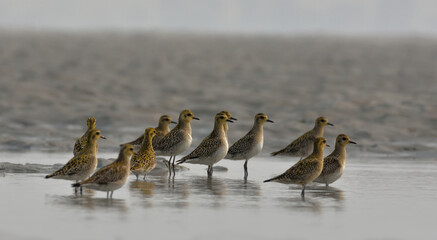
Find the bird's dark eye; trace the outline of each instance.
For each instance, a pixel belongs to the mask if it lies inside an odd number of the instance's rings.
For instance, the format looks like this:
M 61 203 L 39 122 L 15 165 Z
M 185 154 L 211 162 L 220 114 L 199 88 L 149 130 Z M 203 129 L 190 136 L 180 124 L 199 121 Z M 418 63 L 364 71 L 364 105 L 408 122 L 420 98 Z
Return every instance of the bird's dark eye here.
M 135 149 L 131 148 L 128 150 L 132 151 Z
M 325 122 L 324 118 L 323 120 L 322 118 L 321 122 Z
M 96 131 L 96 135 L 99 135 L 101 133 L 97 132 Z
M 188 117 L 193 116 L 191 114 L 187 114 Z
M 323 143 L 326 143 L 326 140 L 323 140 Z
M 265 117 L 263 116 L 259 117 L 262 119 L 265 119 Z
M 222 116 L 220 116 L 220 119 L 224 119 L 224 117 Z
M 344 137 L 341 139 L 345 141 L 348 139 Z

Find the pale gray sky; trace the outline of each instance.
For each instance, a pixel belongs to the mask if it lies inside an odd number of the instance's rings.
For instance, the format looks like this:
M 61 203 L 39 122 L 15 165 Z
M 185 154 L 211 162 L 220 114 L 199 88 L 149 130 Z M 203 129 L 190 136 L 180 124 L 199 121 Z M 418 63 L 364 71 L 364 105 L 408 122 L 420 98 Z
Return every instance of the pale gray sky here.
M 393 34 L 437 34 L 437 1 L 433 0 L 214 0 L 117 0 L 113 1 L 103 0 L 0 0 L 0 28 L 4 28 L 90 30 L 98 29 L 109 30 L 131 30 L 192 31 L 274 33 L 319 33 L 364 34 L 384 33 Z

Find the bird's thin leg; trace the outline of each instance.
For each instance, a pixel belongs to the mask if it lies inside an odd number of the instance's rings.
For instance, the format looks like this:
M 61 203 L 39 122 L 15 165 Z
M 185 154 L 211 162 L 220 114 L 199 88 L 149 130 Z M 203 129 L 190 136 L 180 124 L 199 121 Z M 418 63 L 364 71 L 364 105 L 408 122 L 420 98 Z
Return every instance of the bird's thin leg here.
M 83 191 L 82 190 L 82 186 L 80 186 L 80 194 L 81 196 Z
M 169 161 L 168 159 L 168 164 L 169 176 L 171 176 L 171 161 L 173 156 L 170 156 Z
M 113 196 L 113 192 L 115 191 L 111 191 L 110 197 L 112 200 Z
M 170 164 L 169 164 L 172 156 L 171 155 L 169 159 L 166 163 L 166 164 L 169 169 Z
M 248 161 L 248 160 L 247 158 L 244 164 L 244 169 L 245 175 L 244 173 L 244 178 L 247 179 L 248 175 L 247 165 Z
M 78 188 L 76 187 L 74 187 L 75 194 L 77 194 L 78 190 Z M 77 183 L 80 181 L 76 180 L 76 184 Z
M 304 197 L 305 193 L 305 185 L 302 185 L 302 189 L 301 196 Z
M 172 165 L 173 174 L 175 175 L 175 162 L 176 156 L 173 156 L 173 160 Z
M 107 200 L 109 197 L 109 191 L 107 191 Z
M 207 172 L 209 178 L 210 177 L 211 177 L 213 173 L 213 167 L 214 166 L 210 165 L 209 164 Z
M 143 180 L 146 180 L 146 174 L 144 174 Z
M 172 168 L 173 176 L 175 176 L 175 162 L 176 156 L 173 156 L 172 166 L 171 170 Z

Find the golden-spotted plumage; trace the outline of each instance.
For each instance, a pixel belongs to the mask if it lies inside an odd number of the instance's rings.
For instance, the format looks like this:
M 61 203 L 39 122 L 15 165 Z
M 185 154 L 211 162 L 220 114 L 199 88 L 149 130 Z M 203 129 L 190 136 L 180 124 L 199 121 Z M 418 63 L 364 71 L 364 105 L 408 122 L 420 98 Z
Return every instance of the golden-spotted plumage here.
M 76 140 L 75 145 L 74 143 L 73 153 L 75 157 L 85 146 L 86 146 L 89 135 L 90 132 L 95 129 L 96 125 L 96 120 L 94 117 L 90 117 L 87 121 L 87 129 L 83 136 Z
M 329 123 L 325 117 L 320 117 L 316 119 L 314 128 L 293 141 L 287 146 L 283 149 L 276 152 L 271 153 L 272 156 L 281 155 L 288 156 L 301 157 L 301 159 L 309 155 L 313 150 L 313 143 L 315 139 L 319 137 L 323 137 L 324 130 L 324 126 L 328 125 L 333 126 L 333 124 Z
M 59 179 L 74 180 L 79 181 L 84 179 L 88 177 L 95 169 L 97 165 L 97 142 L 99 138 L 104 138 L 101 134 L 100 130 L 95 129 L 89 132 L 87 143 L 83 149 L 60 169 L 51 174 L 46 176 L 45 178 L 52 178 Z
M 247 163 L 249 159 L 260 153 L 263 147 L 263 126 L 265 122 L 269 122 L 273 123 L 273 121 L 268 119 L 267 115 L 263 113 L 258 113 L 255 117 L 253 126 L 251 130 L 247 134 L 232 145 L 229 149 L 227 154 L 226 159 L 235 160 L 245 160 L 244 167 L 245 175 L 246 179 L 248 175 L 247 167 Z
M 102 168 L 97 171 L 89 178 L 84 181 L 71 185 L 74 187 L 84 187 L 100 191 L 104 191 L 107 192 L 107 197 L 109 197 L 109 192 L 111 192 L 110 196 L 112 199 L 113 191 L 118 189 L 122 187 L 128 179 L 130 167 L 130 158 L 134 152 L 134 148 L 131 144 L 122 145 L 118 158 L 112 163 Z
M 185 162 L 195 164 L 199 164 L 208 165 L 208 176 L 212 176 L 212 166 L 226 156 L 228 149 L 228 143 L 226 133 L 224 128 L 225 122 L 232 122 L 225 114 L 219 113 L 215 116 L 214 130 L 205 138 L 204 138 L 197 148 L 192 152 L 186 156 L 176 162 L 180 164 Z
M 177 124 L 176 122 L 172 121 L 171 117 L 167 115 L 162 115 L 159 120 L 158 126 L 155 128 L 156 132 L 156 136 L 153 139 L 152 143 L 153 147 L 156 147 L 158 143 L 164 136 L 170 132 L 170 130 L 169 125 L 172 123 Z M 133 141 L 126 143 L 127 144 L 131 144 L 135 146 L 137 146 L 141 145 L 144 139 L 144 132 L 143 134 Z
M 322 171 L 323 167 L 323 150 L 326 145 L 326 138 L 320 137 L 315 139 L 314 144 L 314 149 L 312 154 L 306 158 L 299 161 L 285 172 L 278 176 L 263 182 L 268 182 L 272 181 L 287 184 L 298 184 L 302 186 L 302 191 L 301 195 L 304 196 L 304 192 L 306 184 L 310 183 L 319 176 Z
M 313 181 L 320 183 L 325 183 L 327 187 L 332 183 L 339 179 L 342 175 L 344 171 L 346 158 L 346 146 L 348 143 L 355 144 L 357 143 L 351 140 L 346 134 L 339 134 L 336 139 L 336 143 L 334 151 L 324 159 L 323 165 L 323 169 L 320 175 Z
M 187 150 L 191 145 L 192 140 L 191 131 L 191 127 L 190 123 L 192 119 L 199 120 L 199 118 L 195 117 L 192 111 L 188 110 L 184 110 L 179 114 L 178 124 L 166 135 L 159 141 L 154 149 L 157 155 L 166 156 L 170 156 L 169 163 L 170 167 L 170 162 L 173 157 L 173 164 L 174 166 L 175 157 L 180 154 Z
M 154 138 L 156 134 L 156 130 L 153 128 L 148 128 L 145 130 L 144 137 L 141 147 L 138 152 L 133 155 L 131 162 L 131 166 L 130 171 L 138 178 L 140 174 L 144 174 L 144 180 L 146 175 L 146 174 L 152 170 L 156 167 L 156 155 L 153 148 L 152 143 Z

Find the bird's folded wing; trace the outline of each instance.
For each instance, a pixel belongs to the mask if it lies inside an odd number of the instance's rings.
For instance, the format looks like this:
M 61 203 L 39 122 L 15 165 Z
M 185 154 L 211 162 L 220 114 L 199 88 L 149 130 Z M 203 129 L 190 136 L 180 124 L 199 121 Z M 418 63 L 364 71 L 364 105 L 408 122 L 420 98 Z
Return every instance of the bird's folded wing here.
M 155 152 L 156 151 L 161 151 L 171 146 L 173 146 L 179 143 L 183 140 L 183 133 L 179 131 L 173 131 L 164 136 L 161 140 L 156 146 Z
M 340 164 L 337 157 L 335 156 L 327 156 L 324 160 L 324 164 L 322 174 L 331 174 L 335 172 L 340 168 Z
M 228 154 L 232 155 L 249 151 L 250 149 L 253 145 L 253 143 L 255 140 L 254 136 L 247 134 L 249 135 L 246 135 L 242 138 L 240 139 L 231 146 L 228 151 Z
M 221 145 L 220 139 L 212 138 L 214 139 L 204 139 L 198 147 L 192 152 L 186 156 L 181 159 L 180 161 L 184 161 L 189 159 L 193 159 L 201 157 L 206 157 L 210 156 L 217 151 L 217 150 Z

